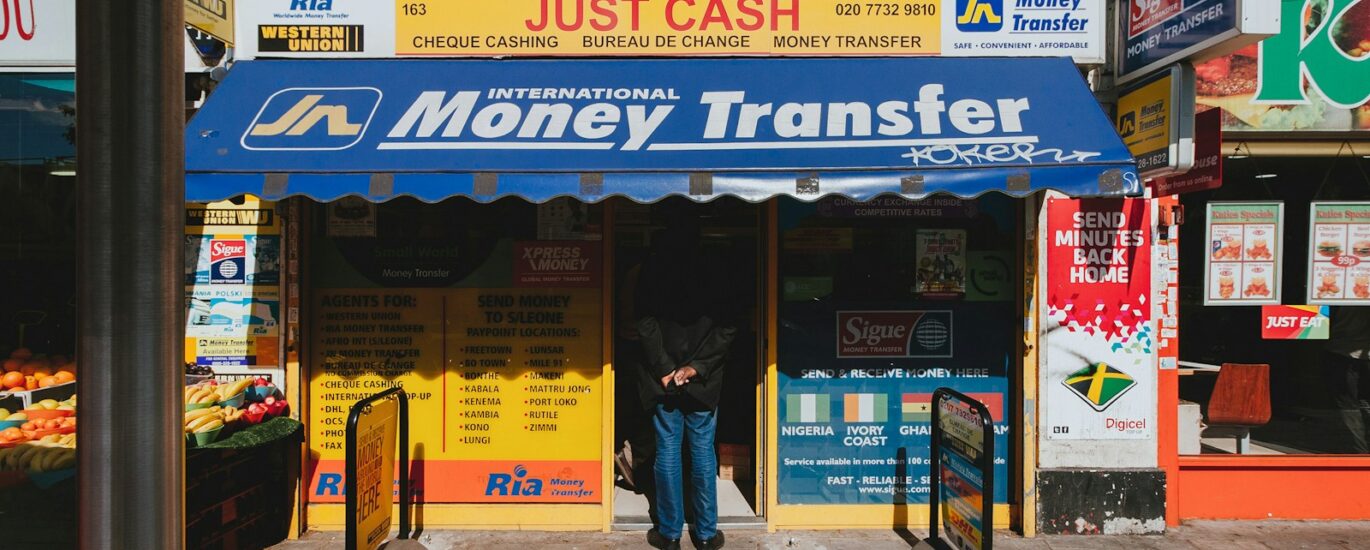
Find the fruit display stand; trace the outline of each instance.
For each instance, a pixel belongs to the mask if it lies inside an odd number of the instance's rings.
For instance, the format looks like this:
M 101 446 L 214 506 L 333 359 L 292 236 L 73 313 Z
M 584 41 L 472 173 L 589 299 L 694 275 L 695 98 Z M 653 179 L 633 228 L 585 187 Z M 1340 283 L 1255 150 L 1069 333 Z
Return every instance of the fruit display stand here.
M 261 548 L 284 540 L 288 534 L 294 493 L 300 480 L 299 454 L 303 439 L 302 424 L 287 417 L 277 417 L 236 432 L 222 439 L 187 451 L 186 478 L 186 535 L 188 548 L 213 549 Z
M 289 530 L 291 504 L 300 479 L 299 460 L 303 438 L 302 424 L 286 416 L 289 410 L 277 387 L 264 377 L 222 381 L 211 379 L 187 386 L 184 393 L 184 428 L 187 449 L 186 488 L 186 534 L 188 547 L 217 549 L 258 548 L 284 540 Z

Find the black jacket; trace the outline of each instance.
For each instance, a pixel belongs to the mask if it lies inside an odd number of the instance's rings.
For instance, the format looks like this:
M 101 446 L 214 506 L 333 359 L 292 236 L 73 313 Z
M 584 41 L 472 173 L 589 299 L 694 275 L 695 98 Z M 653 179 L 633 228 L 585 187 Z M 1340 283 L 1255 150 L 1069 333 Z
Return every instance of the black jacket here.
M 652 408 L 667 395 L 659 380 L 679 367 L 691 365 L 699 374 L 683 387 L 677 404 L 687 408 L 708 410 L 716 408 L 720 397 L 728 351 L 737 331 L 735 321 L 736 299 L 726 286 L 726 262 L 707 257 L 694 236 L 683 230 L 663 234 L 639 272 L 635 302 L 635 320 L 643 355 L 638 386 L 643 405 Z
M 728 351 L 736 333 L 736 327 L 720 325 L 707 316 L 701 316 L 692 323 L 683 325 L 675 321 L 646 316 L 638 321 L 637 328 L 644 355 L 642 372 L 638 384 L 642 404 L 653 406 L 665 399 L 675 400 L 677 405 L 687 409 L 710 410 L 717 408 L 720 398 Z M 677 368 L 690 365 L 699 373 L 677 393 L 669 396 L 659 381 Z

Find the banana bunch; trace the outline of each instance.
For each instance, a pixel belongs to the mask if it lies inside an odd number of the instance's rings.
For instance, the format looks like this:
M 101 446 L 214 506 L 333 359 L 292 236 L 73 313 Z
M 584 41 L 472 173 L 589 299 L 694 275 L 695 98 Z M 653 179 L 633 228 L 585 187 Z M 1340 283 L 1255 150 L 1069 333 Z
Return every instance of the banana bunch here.
M 50 443 L 69 448 L 76 448 L 76 435 L 74 432 L 69 434 L 52 434 L 42 437 L 39 443 Z
M 54 443 L 31 442 L 11 448 L 0 449 L 0 466 L 7 470 L 26 470 L 30 472 L 48 472 L 61 470 L 74 467 L 76 463 L 76 449 L 59 445 Z
M 240 409 L 232 406 L 228 406 L 221 409 L 223 424 L 231 424 L 237 422 L 242 419 L 246 411 L 245 409 Z
M 224 424 L 225 415 L 221 407 L 216 406 L 212 407 L 194 410 L 185 413 L 184 418 L 184 429 L 185 433 L 195 433 L 206 432 L 221 428 Z
M 235 396 L 245 391 L 247 387 L 252 386 L 253 379 L 249 378 L 245 378 L 229 384 L 218 385 L 218 401 L 226 401 Z
M 184 403 L 187 405 L 213 403 L 217 402 L 219 397 L 215 386 L 202 385 L 187 387 L 185 391 L 185 398 Z

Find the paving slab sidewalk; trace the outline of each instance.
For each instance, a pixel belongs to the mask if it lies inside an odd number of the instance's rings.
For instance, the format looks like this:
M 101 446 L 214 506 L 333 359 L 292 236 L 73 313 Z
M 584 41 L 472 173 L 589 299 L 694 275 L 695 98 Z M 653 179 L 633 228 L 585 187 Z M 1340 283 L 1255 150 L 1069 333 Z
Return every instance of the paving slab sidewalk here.
M 1370 522 L 1266 521 L 1194 521 L 1172 529 L 1164 536 L 1047 536 L 1025 539 L 1006 532 L 996 533 L 995 547 L 1004 550 L 1095 550 L 1110 549 L 1170 550 L 1220 549 L 1225 550 L 1361 549 L 1370 548 Z M 429 550 L 450 549 L 515 550 L 565 549 L 586 550 L 647 548 L 643 532 L 584 533 L 525 531 L 433 531 L 420 534 L 417 540 L 390 544 L 387 550 L 408 550 L 420 548 L 414 542 Z M 754 531 L 728 531 L 726 548 L 766 550 L 870 550 L 911 548 L 913 541 L 925 532 L 863 531 L 788 531 L 777 533 Z M 316 532 L 296 541 L 288 541 L 272 548 L 281 550 L 317 550 L 341 548 L 343 539 L 340 532 Z

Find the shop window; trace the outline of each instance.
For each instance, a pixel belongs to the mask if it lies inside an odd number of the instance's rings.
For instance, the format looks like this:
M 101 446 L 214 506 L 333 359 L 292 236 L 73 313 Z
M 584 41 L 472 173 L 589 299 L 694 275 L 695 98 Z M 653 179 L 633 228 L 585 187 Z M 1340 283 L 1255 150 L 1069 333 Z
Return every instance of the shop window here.
M 1010 373 L 1016 369 L 1016 345 L 1022 330 L 1017 304 L 1019 200 L 991 193 L 978 199 L 939 197 L 918 201 L 886 196 L 862 204 L 838 197 L 807 203 L 784 199 L 779 206 L 780 278 L 778 345 L 779 503 L 784 504 L 922 504 L 928 502 L 927 461 L 929 456 L 931 395 L 937 387 L 949 386 L 986 403 L 995 422 L 995 501 L 1006 502 L 1009 482 L 1006 457 L 1011 456 Z
M 421 501 L 431 503 L 603 503 L 601 484 L 603 387 L 600 207 L 563 199 L 538 206 L 516 198 L 482 204 L 463 198 L 431 204 L 405 198 L 379 204 L 356 200 L 336 201 L 316 208 L 309 257 L 311 340 L 309 442 L 315 458 L 308 494 L 311 502 L 341 502 L 345 411 L 354 401 L 401 383 L 410 395 L 411 456 L 416 462 L 413 477 Z
M 0 289 L 0 351 L 6 358 L 14 348 L 26 348 L 36 355 L 60 355 L 69 359 L 75 351 L 75 310 L 76 212 L 74 147 L 74 89 L 72 75 L 50 74 L 0 74 L 0 192 Z
M 1370 305 L 1338 305 L 1330 307 L 1330 339 L 1265 339 L 1262 334 L 1263 325 L 1271 322 L 1258 305 L 1204 305 L 1205 292 L 1212 292 L 1204 272 L 1205 256 L 1211 252 L 1205 234 L 1207 205 L 1216 201 L 1284 201 L 1280 286 L 1282 304 L 1308 304 L 1310 271 L 1322 269 L 1310 267 L 1310 203 L 1317 201 L 1370 201 L 1369 161 L 1359 157 L 1325 158 L 1286 158 L 1252 157 L 1227 159 L 1222 188 L 1181 196 L 1186 220 L 1180 228 L 1179 431 L 1181 454 L 1229 454 L 1241 451 L 1253 455 L 1322 454 L 1370 454 L 1370 337 Z M 1319 277 L 1311 279 L 1324 297 L 1356 298 L 1357 275 L 1370 267 L 1354 267 L 1328 284 Z M 1229 377 L 1220 374 L 1227 364 L 1268 365 L 1268 376 L 1260 366 L 1240 374 L 1241 367 L 1233 367 Z M 1247 425 L 1223 416 L 1234 410 L 1256 418 Z M 1356 238 L 1321 246 L 1328 250 L 1355 247 Z M 1286 331 L 1289 338 L 1319 337 L 1317 331 Z M 1349 249 L 1343 254 L 1329 252 L 1323 256 L 1358 257 Z M 1268 407 L 1268 420 L 1261 418 Z

